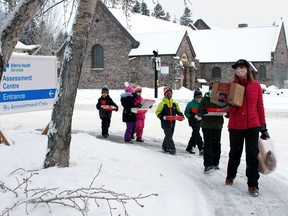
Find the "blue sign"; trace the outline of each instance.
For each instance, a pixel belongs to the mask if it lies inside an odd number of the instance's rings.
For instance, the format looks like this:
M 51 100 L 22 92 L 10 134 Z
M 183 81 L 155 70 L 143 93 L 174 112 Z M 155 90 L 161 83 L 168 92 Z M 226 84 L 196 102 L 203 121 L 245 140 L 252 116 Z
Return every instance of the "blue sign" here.
M 0 92 L 0 103 L 9 102 L 24 101 L 31 100 L 48 99 L 52 99 L 55 97 L 56 89 L 43 89 L 39 90 L 30 90 L 16 91 Z

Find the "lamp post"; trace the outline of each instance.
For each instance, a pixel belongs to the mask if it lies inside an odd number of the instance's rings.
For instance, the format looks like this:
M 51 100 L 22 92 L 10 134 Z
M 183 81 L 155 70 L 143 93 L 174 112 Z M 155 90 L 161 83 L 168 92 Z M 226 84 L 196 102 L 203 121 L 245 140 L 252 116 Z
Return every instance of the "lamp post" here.
M 161 66 L 160 57 L 158 57 L 158 51 L 153 50 L 154 60 L 154 82 L 155 94 L 155 98 L 158 98 L 158 71 L 160 71 Z

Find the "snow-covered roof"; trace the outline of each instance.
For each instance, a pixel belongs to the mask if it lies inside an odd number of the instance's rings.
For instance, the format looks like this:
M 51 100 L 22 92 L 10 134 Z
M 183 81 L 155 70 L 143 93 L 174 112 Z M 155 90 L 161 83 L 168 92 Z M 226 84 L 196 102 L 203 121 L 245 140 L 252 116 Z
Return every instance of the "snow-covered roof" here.
M 144 33 L 161 32 L 182 31 L 186 31 L 188 28 L 184 26 L 167 21 L 159 19 L 154 18 L 154 17 L 133 13 L 129 13 L 127 17 L 126 16 L 121 9 L 109 9 L 110 11 L 113 15 L 123 26 L 129 33 L 133 35 L 139 33 Z
M 179 47 L 179 42 L 180 32 L 188 31 L 189 36 L 197 58 L 200 63 L 229 62 L 234 62 L 238 59 L 243 58 L 249 61 L 271 61 L 271 52 L 275 51 L 277 41 L 279 36 L 281 26 L 283 25 L 282 20 L 279 25 L 263 27 L 251 27 L 227 29 L 191 30 L 191 28 L 152 17 L 139 14 L 130 13 L 127 18 L 121 9 L 109 9 L 115 17 L 140 44 L 139 48 L 133 49 L 129 55 L 152 55 L 152 51 L 158 49 L 159 53 L 168 54 L 175 51 L 175 47 Z
M 262 61 L 271 61 L 271 52 L 275 52 L 275 43 L 278 39 L 280 26 L 270 26 L 268 27 L 241 28 L 229 29 L 221 29 L 201 30 L 197 31 L 189 30 L 188 33 L 193 47 L 196 53 L 196 58 L 199 59 L 200 63 L 225 62 L 234 62 L 241 58 L 246 59 L 253 62 Z
M 133 35 L 137 41 L 140 41 L 140 45 L 137 49 L 132 49 L 130 53 L 129 52 L 129 56 L 142 56 L 149 55 L 149 56 L 153 55 L 153 50 L 157 50 L 159 55 L 171 55 L 176 54 L 176 53 L 183 38 L 186 32 L 187 31 L 175 31 L 173 32 L 163 32 L 135 34 Z M 167 41 L 169 41 L 169 46 L 167 46 Z

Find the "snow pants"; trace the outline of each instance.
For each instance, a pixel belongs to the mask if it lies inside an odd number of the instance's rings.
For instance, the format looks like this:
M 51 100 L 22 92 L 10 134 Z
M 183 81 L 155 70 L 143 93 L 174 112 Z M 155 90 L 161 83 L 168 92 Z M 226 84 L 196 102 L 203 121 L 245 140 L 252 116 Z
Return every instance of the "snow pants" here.
M 136 128 L 135 133 L 136 131 L 136 137 L 138 138 L 142 138 L 143 132 L 144 127 L 145 119 L 137 119 L 136 124 Z
M 103 121 L 101 123 L 102 135 L 107 134 L 108 134 L 108 131 L 110 126 L 111 118 L 104 118 L 100 119 Z
M 253 186 L 258 188 L 258 180 L 260 177 L 258 170 L 259 163 L 257 158 L 259 151 L 258 146 L 259 132 L 259 128 L 252 128 L 250 129 L 243 130 L 229 129 L 230 147 L 229 158 L 227 172 L 227 178 L 235 178 L 237 173 L 238 166 L 239 166 L 243 149 L 244 141 L 245 140 L 246 163 L 246 175 L 248 179 L 247 183 L 249 187 Z
M 136 122 L 126 122 L 126 130 L 124 136 L 124 140 L 128 142 L 132 140 L 133 136 L 134 132 L 135 134 Z
M 204 141 L 204 157 L 203 155 L 204 160 L 203 165 L 204 163 L 204 167 L 211 166 L 218 166 L 219 164 L 221 152 L 221 135 L 222 129 L 206 129 L 204 128 L 202 129 Z
M 171 128 L 170 127 L 168 128 L 163 128 L 165 136 L 163 141 L 162 144 L 162 148 L 164 151 L 171 150 L 175 150 L 175 145 L 173 140 L 174 128 L 175 127 Z
M 192 149 L 192 147 L 196 147 L 196 144 L 200 152 L 203 148 L 203 142 L 202 138 L 200 134 L 200 126 L 192 126 L 192 133 L 186 149 L 186 151 L 191 151 Z

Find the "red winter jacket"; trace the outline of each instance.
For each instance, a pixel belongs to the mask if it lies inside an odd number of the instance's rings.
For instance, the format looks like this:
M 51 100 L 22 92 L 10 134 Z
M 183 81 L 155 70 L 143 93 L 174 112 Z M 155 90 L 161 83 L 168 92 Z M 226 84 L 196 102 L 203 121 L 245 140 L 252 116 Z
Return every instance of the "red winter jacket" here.
M 242 80 L 240 84 L 245 87 L 245 92 L 243 102 L 241 107 L 234 106 L 230 105 L 230 109 L 228 111 L 230 114 L 228 126 L 228 128 L 233 129 L 247 129 L 257 127 L 259 127 L 266 123 L 264 110 L 262 90 L 260 85 L 257 81 L 253 80 L 251 83 L 246 80 Z M 234 78 L 233 83 L 239 83 L 236 78 L 235 80 Z

